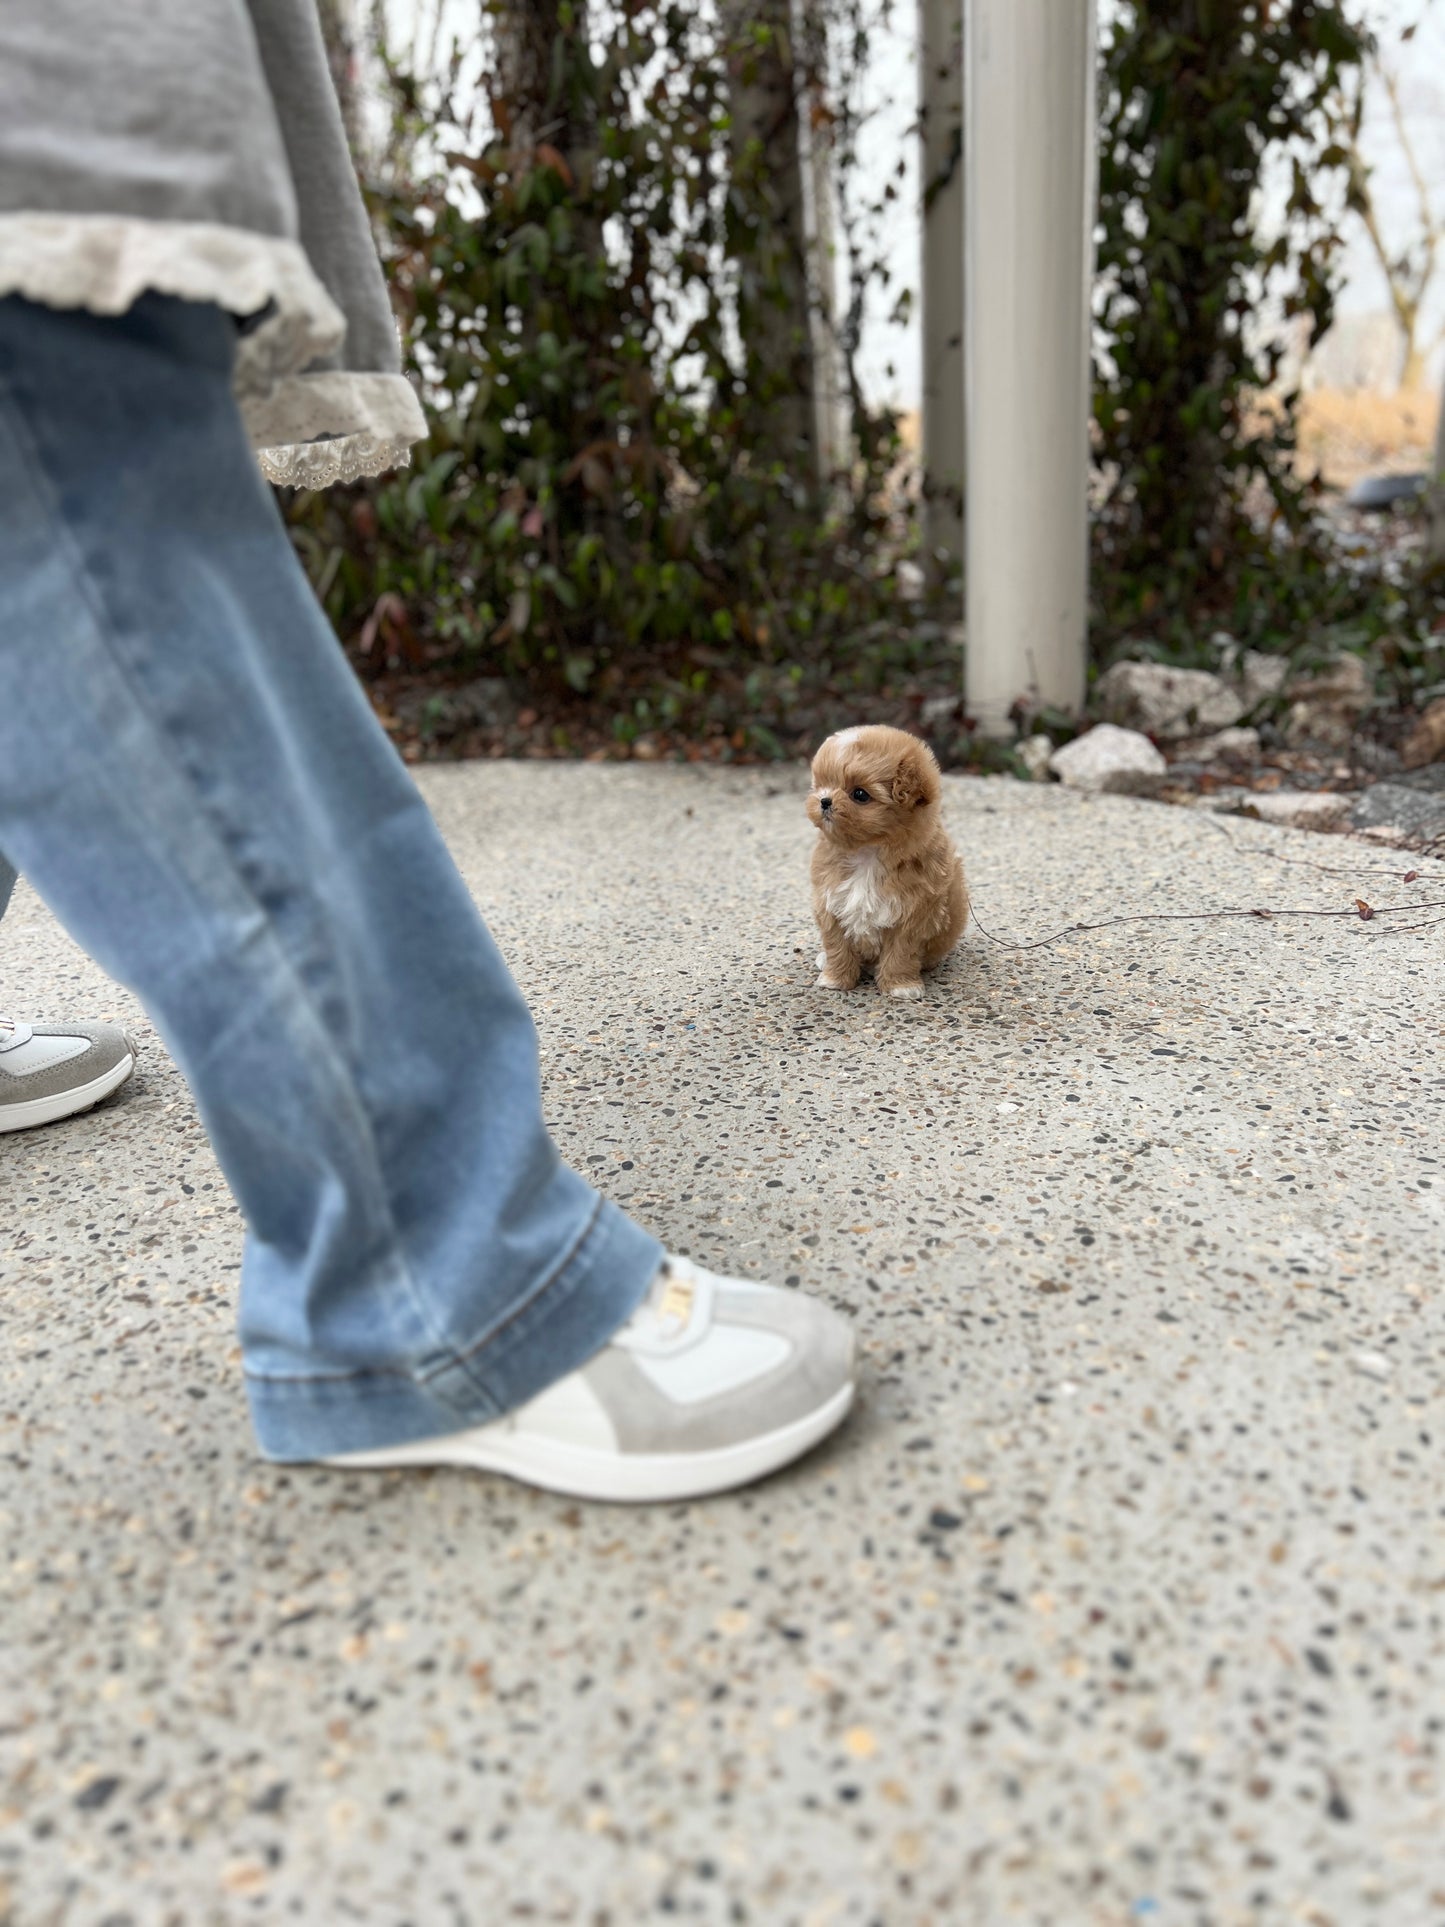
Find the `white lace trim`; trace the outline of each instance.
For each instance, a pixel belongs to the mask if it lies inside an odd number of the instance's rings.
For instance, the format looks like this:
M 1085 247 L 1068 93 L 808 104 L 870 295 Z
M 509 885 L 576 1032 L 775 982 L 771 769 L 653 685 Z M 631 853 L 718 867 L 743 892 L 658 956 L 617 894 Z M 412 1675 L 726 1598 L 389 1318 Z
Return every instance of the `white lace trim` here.
M 265 395 L 285 376 L 340 347 L 346 320 L 315 275 L 299 242 L 210 223 L 148 220 L 140 217 L 22 212 L 0 215 L 0 295 L 16 294 L 55 308 L 82 308 L 100 315 L 122 315 L 148 290 L 187 300 L 211 302 L 238 316 L 266 315 L 242 337 L 238 351 L 235 388 L 239 400 Z
M 299 242 L 212 223 L 149 220 L 137 216 L 24 213 L 0 214 L 0 296 L 15 294 L 50 307 L 122 315 L 147 291 L 217 304 L 238 317 L 261 316 L 239 340 L 234 387 L 265 474 L 277 484 L 314 488 L 384 472 L 409 461 L 409 445 L 427 432 L 415 394 L 401 375 L 324 372 L 305 377 L 297 372 L 339 348 L 345 334 L 345 318 L 313 271 Z
M 288 377 L 266 397 L 244 405 L 243 413 L 264 473 L 276 485 L 316 489 L 338 482 L 348 482 L 410 464 L 410 446 L 427 434 L 426 422 L 414 391 L 403 375 L 343 371 L 322 371 Z
M 411 439 L 383 441 L 366 433 L 256 451 L 265 478 L 276 486 L 317 490 L 384 474 L 395 469 L 411 465 Z

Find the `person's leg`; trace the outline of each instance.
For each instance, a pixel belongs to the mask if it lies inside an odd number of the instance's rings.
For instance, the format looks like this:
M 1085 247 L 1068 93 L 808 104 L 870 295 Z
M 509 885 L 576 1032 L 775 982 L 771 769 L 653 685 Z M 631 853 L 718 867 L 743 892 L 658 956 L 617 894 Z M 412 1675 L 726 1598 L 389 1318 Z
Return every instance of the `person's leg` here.
M 599 1350 L 634 1311 L 657 1271 L 661 1247 L 560 1162 L 543 1126 L 534 1028 L 420 797 L 371 715 L 302 576 L 244 438 L 229 386 L 233 327 L 218 311 L 150 297 L 118 321 L 0 301 L 0 808 L 0 843 L 75 937 L 145 1002 L 186 1074 L 248 1226 L 240 1328 L 251 1407 L 263 1451 L 290 1460 L 382 1446 L 476 1425 L 517 1406 Z
M 0 919 L 2 919 L 8 907 L 18 875 L 17 871 L 7 860 L 2 849 L 0 851 Z

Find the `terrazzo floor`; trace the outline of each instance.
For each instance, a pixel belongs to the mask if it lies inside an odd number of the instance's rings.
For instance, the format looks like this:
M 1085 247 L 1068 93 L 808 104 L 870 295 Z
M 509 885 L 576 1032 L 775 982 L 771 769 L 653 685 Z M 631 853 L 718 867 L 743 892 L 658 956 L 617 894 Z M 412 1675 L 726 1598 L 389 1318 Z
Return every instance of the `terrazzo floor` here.
M 0 934 L 0 1002 L 27 1014 L 120 1017 L 145 1039 L 133 1084 L 90 1117 L 0 1141 L 0 1921 L 11 1927 L 193 1927 L 266 1920 L 404 1927 L 671 1920 L 770 1926 L 1349 1927 L 1445 1922 L 1445 927 L 1392 930 L 1432 916 L 1127 924 L 1021 952 L 971 937 L 917 1006 L 814 989 L 800 772 L 493 764 L 423 771 L 422 786 L 538 1018 L 549 1110 L 563 1151 L 670 1242 L 720 1269 L 808 1284 L 858 1319 L 864 1395 L 846 1430 L 797 1470 L 744 1495 L 652 1512 L 582 1506 L 465 1473 L 355 1475 L 264 1466 L 251 1452 L 231 1328 L 241 1229 L 182 1082 L 134 1004 L 74 949 L 23 886 Z M 945 805 L 988 929 L 1012 940 L 1129 912 L 1445 901 L 1445 863 L 1404 884 L 1398 853 L 1053 788 L 949 778 Z

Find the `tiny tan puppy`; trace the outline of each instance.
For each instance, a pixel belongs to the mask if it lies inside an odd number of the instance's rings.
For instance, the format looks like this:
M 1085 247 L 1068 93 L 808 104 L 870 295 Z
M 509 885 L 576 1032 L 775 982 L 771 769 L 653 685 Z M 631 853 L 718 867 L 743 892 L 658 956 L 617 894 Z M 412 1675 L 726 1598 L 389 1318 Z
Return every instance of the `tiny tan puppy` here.
M 835 733 L 822 744 L 813 759 L 807 813 L 820 833 L 812 858 L 814 912 L 822 937 L 819 985 L 833 990 L 854 990 L 866 965 L 872 966 L 882 993 L 915 999 L 923 994 L 922 972 L 939 964 L 955 946 L 967 921 L 968 897 L 961 863 L 940 820 L 940 772 L 928 745 L 899 729 L 868 725 Z

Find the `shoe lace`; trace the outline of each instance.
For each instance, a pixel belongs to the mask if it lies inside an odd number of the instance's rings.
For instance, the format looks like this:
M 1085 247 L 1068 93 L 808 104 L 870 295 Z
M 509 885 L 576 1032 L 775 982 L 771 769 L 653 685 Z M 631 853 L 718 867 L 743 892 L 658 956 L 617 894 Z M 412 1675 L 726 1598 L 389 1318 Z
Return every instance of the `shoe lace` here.
M 669 1256 L 664 1258 L 644 1298 L 625 1325 L 615 1334 L 612 1343 L 626 1350 L 651 1354 L 675 1340 L 684 1340 L 699 1311 L 699 1295 L 707 1290 L 704 1280 L 687 1260 Z
M 668 1339 L 677 1336 L 687 1328 L 692 1316 L 696 1286 L 690 1271 L 674 1260 L 665 1258 L 647 1295 L 629 1323 L 640 1337 L 648 1333 L 654 1338 Z
M 670 1335 L 685 1328 L 691 1316 L 695 1292 L 694 1282 L 691 1277 L 681 1273 L 669 1263 L 664 1263 L 660 1280 L 661 1289 L 655 1309 L 658 1321 Z

